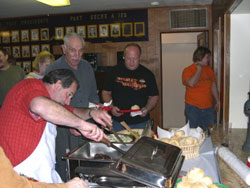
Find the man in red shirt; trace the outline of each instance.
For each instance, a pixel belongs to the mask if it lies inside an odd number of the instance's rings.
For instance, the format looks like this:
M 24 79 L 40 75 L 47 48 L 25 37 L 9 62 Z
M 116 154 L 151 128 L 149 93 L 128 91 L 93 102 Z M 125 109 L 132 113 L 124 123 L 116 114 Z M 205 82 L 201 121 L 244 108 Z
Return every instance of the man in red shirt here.
M 185 112 L 187 119 L 189 122 L 190 127 L 195 128 L 199 126 L 205 131 L 206 131 L 208 135 L 210 134 L 209 130 L 209 126 L 215 123 L 216 117 L 215 118 L 214 108 L 217 112 L 219 105 L 219 101 L 215 77 L 213 71 L 209 65 L 210 58 L 211 54 L 210 50 L 204 47 L 198 47 L 195 51 L 193 55 L 193 64 L 188 67 L 184 69 L 182 76 L 182 81 L 185 87 L 186 85 L 185 106 Z
M 20 82 L 10 90 L 5 99 L 0 112 L 0 146 L 2 146 L 16 171 L 29 177 L 48 183 L 62 183 L 61 179 L 54 169 L 55 159 L 55 149 L 56 125 L 64 125 L 70 127 L 73 134 L 81 134 L 86 137 L 95 141 L 100 141 L 103 137 L 108 138 L 96 125 L 85 121 L 91 117 L 103 126 L 107 125 L 111 126 L 111 118 L 105 111 L 75 108 L 74 109 L 68 106 L 78 87 L 78 82 L 74 75 L 70 70 L 63 69 L 59 69 L 50 72 L 42 79 L 26 79 Z

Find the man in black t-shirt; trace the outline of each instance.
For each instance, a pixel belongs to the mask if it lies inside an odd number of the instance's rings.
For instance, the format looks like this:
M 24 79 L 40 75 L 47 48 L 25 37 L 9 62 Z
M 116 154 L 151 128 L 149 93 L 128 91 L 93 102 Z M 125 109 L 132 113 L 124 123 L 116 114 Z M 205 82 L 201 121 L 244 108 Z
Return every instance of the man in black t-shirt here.
M 124 129 L 120 124 L 120 122 L 124 121 L 132 128 L 145 128 L 147 122 L 150 118 L 148 113 L 156 106 L 158 99 L 158 90 L 155 78 L 152 72 L 145 67 L 141 65 L 140 66 L 141 49 L 139 45 L 133 43 L 127 45 L 124 50 L 124 58 L 125 62 L 114 67 L 109 74 L 107 79 L 104 85 L 104 89 L 102 92 L 103 101 L 108 102 L 112 100 L 112 108 L 111 112 L 113 117 L 113 126 L 116 131 Z M 125 113 L 127 112 L 123 110 L 130 110 L 133 105 L 138 105 L 140 109 L 139 115 L 134 116 L 130 113 Z

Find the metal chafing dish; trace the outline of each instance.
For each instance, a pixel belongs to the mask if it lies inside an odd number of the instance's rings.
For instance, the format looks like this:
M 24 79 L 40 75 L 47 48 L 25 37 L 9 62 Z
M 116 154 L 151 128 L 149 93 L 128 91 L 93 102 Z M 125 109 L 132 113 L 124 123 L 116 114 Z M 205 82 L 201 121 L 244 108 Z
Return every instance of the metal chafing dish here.
M 184 156 L 181 156 L 182 152 L 180 148 L 170 145 L 148 137 L 143 137 L 129 149 L 115 164 L 110 164 L 111 171 L 122 176 L 135 181 L 151 187 L 158 187 L 162 188 L 165 187 L 170 188 L 174 187 L 176 181 L 184 160 Z

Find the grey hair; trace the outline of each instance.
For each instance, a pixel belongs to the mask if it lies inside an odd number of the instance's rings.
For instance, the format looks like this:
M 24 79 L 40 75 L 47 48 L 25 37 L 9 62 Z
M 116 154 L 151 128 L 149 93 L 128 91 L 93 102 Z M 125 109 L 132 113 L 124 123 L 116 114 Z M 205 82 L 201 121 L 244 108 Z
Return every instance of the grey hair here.
M 85 42 L 83 38 L 84 37 L 78 34 L 73 32 L 74 33 L 69 33 L 64 36 L 64 45 L 67 45 L 68 41 L 71 37 L 75 37 L 79 39 L 82 43 L 83 47 L 85 46 Z

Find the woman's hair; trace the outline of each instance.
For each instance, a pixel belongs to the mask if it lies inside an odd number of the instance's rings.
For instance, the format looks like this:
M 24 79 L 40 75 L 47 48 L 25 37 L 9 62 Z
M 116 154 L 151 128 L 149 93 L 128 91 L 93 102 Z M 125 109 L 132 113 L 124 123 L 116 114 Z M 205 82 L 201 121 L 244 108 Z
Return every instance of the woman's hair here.
M 49 52 L 47 51 L 43 51 L 39 53 L 36 57 L 33 63 L 32 62 L 32 66 L 33 70 L 38 72 L 40 71 L 39 67 L 39 63 L 42 64 L 44 63 L 46 59 L 48 59 L 52 62 L 56 61 L 55 60 L 54 56 Z
M 208 48 L 204 47 L 199 47 L 194 51 L 193 56 L 193 62 L 197 62 L 202 60 L 207 54 L 210 55 L 211 55 L 211 52 Z

